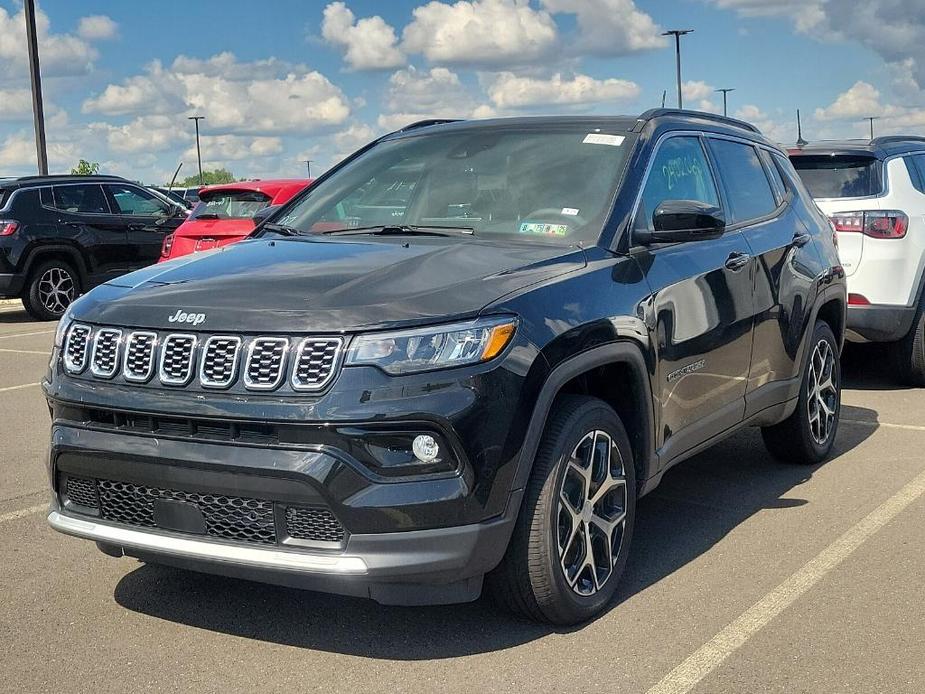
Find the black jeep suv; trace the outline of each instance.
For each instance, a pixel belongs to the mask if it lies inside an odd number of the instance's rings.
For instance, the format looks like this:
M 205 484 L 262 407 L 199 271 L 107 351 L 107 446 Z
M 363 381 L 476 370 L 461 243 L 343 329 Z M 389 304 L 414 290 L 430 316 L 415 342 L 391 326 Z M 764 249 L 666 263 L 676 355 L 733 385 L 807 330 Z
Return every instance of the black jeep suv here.
M 181 210 L 145 188 L 116 176 L 34 176 L 0 180 L 0 298 L 21 298 L 27 311 L 38 320 L 59 319 L 69 304 L 84 291 L 115 277 L 151 264 L 158 260 L 164 237 L 186 219 Z
M 627 559 L 637 498 L 654 488 L 668 468 L 745 425 L 759 426 L 773 455 L 794 463 L 819 463 L 830 452 L 838 425 L 840 394 L 839 364 L 847 297 L 830 225 L 811 201 L 785 154 L 745 123 L 694 112 L 657 110 L 638 117 L 563 117 L 420 123 L 370 143 L 264 221 L 254 239 L 113 280 L 77 301 L 61 321 L 45 387 L 53 418 L 49 470 L 53 493 L 49 523 L 60 532 L 94 540 L 108 554 L 403 604 L 472 601 L 486 580 L 505 604 L 532 618 L 564 624 L 586 620 L 608 605 Z

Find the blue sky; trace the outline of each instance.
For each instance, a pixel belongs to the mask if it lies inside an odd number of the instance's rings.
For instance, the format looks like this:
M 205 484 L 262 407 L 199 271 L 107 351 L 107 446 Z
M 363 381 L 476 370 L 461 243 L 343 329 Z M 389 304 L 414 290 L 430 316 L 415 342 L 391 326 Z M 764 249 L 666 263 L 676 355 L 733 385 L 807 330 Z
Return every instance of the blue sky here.
M 225 166 L 239 176 L 301 176 L 307 157 L 318 172 L 376 135 L 419 116 L 472 117 L 538 113 L 637 113 L 660 102 L 663 89 L 674 104 L 674 49 L 658 35 L 667 27 L 695 28 L 683 41 L 686 107 L 721 110 L 717 87 L 733 87 L 729 113 L 752 120 L 772 138 L 788 143 L 795 139 L 794 110 L 802 108 L 806 137 L 859 136 L 867 131 L 862 116 L 879 115 L 878 131 L 925 133 L 925 4 L 912 0 L 869 0 L 861 6 L 847 0 L 537 0 L 380 0 L 239 2 L 208 0 L 161 3 L 45 0 L 40 3 L 40 34 L 52 170 L 67 171 L 80 157 L 103 163 L 103 170 L 150 182 L 165 180 L 182 159 L 186 175 L 196 167 L 190 114 L 203 112 L 203 156 L 207 166 Z M 20 2 L 0 0 L 0 175 L 31 173 L 35 166 Z

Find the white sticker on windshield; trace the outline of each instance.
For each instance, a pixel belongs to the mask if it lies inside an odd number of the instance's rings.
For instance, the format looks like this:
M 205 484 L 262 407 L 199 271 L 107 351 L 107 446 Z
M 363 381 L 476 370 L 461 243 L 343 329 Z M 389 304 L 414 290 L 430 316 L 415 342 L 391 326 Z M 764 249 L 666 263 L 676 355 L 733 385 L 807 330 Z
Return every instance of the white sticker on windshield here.
M 579 208 L 572 208 L 566 207 L 561 209 L 561 215 L 577 216 L 579 213 Z
M 600 144 L 612 146 L 621 146 L 625 138 L 624 136 L 615 135 L 600 133 L 588 133 L 583 140 L 583 143 L 592 144 Z

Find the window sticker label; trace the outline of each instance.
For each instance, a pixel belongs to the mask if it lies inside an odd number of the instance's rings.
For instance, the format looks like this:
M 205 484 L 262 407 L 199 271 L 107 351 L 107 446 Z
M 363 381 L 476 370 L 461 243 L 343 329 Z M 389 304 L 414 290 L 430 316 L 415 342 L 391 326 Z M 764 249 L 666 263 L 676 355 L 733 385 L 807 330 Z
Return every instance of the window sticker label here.
M 578 216 L 580 209 L 576 208 L 565 207 L 561 209 L 561 214 L 571 216 Z
M 585 136 L 582 142 L 588 144 L 599 144 L 613 146 L 621 146 L 625 138 L 626 137 L 617 135 L 598 133 L 590 133 Z
M 566 236 L 568 233 L 568 225 L 562 224 L 552 224 L 533 222 L 523 222 L 520 226 L 519 233 L 540 234 L 558 236 Z

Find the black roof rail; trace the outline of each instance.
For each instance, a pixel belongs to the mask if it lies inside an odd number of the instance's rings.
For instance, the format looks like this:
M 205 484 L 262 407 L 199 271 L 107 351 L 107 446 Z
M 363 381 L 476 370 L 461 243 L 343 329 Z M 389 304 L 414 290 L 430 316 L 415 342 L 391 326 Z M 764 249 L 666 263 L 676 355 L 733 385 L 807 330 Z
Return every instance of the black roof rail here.
M 760 130 L 752 124 L 741 120 L 708 112 L 684 109 L 654 108 L 646 111 L 638 117 L 640 121 L 647 121 L 658 117 L 667 116 L 684 116 L 710 120 L 746 129 L 757 134 L 761 134 Z
M 925 137 L 921 136 L 907 135 L 889 135 L 885 136 L 879 136 L 870 140 L 870 145 L 874 146 L 878 146 L 890 143 L 904 142 L 908 141 L 915 142 L 925 142 Z
M 83 180 L 128 180 L 123 177 L 115 175 L 103 174 L 82 175 L 76 174 L 48 174 L 46 175 L 32 175 L 15 178 L 16 182 L 27 182 L 47 180 L 64 180 L 68 179 Z
M 436 118 L 431 119 L 426 119 L 417 121 L 407 125 L 395 132 L 405 132 L 425 127 L 442 124 L 457 122 L 463 119 L 458 119 L 446 118 L 442 119 Z

